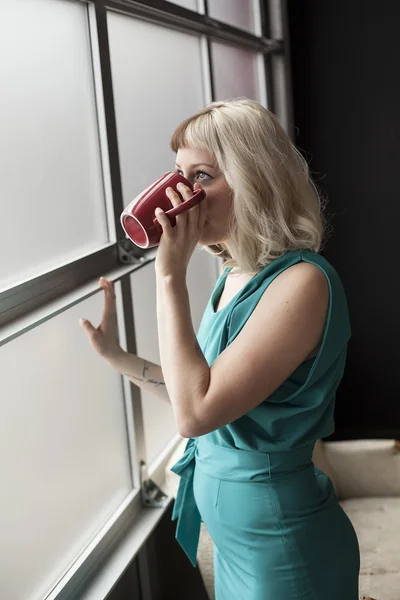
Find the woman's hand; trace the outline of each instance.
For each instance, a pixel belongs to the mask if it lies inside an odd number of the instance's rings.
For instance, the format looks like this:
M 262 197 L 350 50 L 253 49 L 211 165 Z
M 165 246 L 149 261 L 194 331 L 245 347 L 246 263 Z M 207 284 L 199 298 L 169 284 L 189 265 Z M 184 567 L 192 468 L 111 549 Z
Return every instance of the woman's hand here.
M 157 252 L 155 263 L 156 273 L 164 277 L 169 276 L 185 276 L 190 259 L 202 235 L 206 216 L 207 206 L 207 198 L 204 198 L 200 203 L 182 213 L 176 216 L 176 224 L 173 228 L 163 210 L 157 208 L 155 214 L 163 230 Z M 174 207 L 179 205 L 182 202 L 178 194 L 171 188 L 167 188 L 166 194 Z M 186 185 L 179 183 L 177 187 L 184 200 L 189 199 L 193 194 L 192 190 Z M 196 183 L 194 187 L 194 191 L 201 188 L 200 184 Z
M 115 358 L 124 352 L 119 344 L 118 337 L 116 309 L 115 293 L 112 282 L 101 277 L 99 281 L 100 286 L 104 291 L 105 301 L 101 324 L 97 329 L 86 319 L 80 319 L 80 324 L 87 334 L 90 342 L 92 346 L 100 356 L 106 359 Z

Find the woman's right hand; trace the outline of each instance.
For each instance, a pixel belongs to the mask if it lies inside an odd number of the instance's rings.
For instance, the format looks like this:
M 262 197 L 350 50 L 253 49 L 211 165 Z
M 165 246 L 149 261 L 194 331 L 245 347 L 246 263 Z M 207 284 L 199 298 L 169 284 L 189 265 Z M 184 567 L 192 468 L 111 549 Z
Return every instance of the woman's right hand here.
M 116 357 L 123 351 L 119 344 L 117 324 L 116 305 L 116 298 L 113 285 L 111 281 L 101 277 L 99 281 L 100 286 L 104 291 L 105 300 L 101 324 L 96 328 L 87 319 L 80 319 L 79 323 L 87 334 L 90 342 L 92 346 L 100 356 L 106 359 Z

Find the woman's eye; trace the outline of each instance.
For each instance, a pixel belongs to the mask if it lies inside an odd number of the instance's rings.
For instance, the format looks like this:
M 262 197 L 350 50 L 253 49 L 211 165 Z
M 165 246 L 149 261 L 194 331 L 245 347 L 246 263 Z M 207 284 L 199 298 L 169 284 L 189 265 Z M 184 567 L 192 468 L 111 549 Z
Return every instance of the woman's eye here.
M 198 179 L 204 181 L 212 179 L 212 177 L 208 174 L 202 171 L 198 171 L 196 175 Z M 203 176 L 205 177 L 200 177 Z
M 208 181 L 212 179 L 213 179 L 213 177 L 207 173 L 203 171 L 200 171 L 196 172 L 195 178 L 201 181 Z M 184 174 L 182 170 L 178 169 L 176 169 L 176 173 L 184 177 Z M 192 178 L 190 177 L 189 179 L 191 180 Z

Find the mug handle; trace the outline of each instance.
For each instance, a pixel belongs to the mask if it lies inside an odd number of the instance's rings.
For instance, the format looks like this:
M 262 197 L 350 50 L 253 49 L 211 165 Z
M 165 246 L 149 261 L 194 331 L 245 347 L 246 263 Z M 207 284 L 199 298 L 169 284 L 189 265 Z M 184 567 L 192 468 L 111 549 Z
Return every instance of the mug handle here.
M 191 208 L 197 204 L 205 198 L 206 194 L 203 189 L 199 189 L 194 192 L 192 197 L 187 200 L 167 211 L 164 214 L 168 216 L 168 218 L 173 217 Z M 156 217 L 153 221 L 154 225 L 159 225 L 159 221 Z

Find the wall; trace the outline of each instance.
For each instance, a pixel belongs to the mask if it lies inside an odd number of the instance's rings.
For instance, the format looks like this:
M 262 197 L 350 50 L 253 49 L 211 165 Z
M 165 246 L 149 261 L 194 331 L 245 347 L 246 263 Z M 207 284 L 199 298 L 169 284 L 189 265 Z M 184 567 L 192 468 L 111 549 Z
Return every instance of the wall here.
M 330 439 L 362 437 L 400 437 L 400 407 L 397 375 L 400 358 L 400 305 L 399 240 L 400 201 L 398 175 L 400 168 L 399 136 L 400 132 L 400 45 L 397 40 L 400 5 L 396 0 L 388 0 L 384 3 L 337 0 L 330 2 L 315 0 L 288 0 L 294 104 L 294 119 L 297 130 L 296 144 L 305 152 L 320 188 L 329 198 L 327 214 L 334 229 L 323 252 L 339 272 L 346 289 L 351 315 L 353 335 L 349 345 L 347 369 L 337 396 L 336 417 L 336 432 Z

